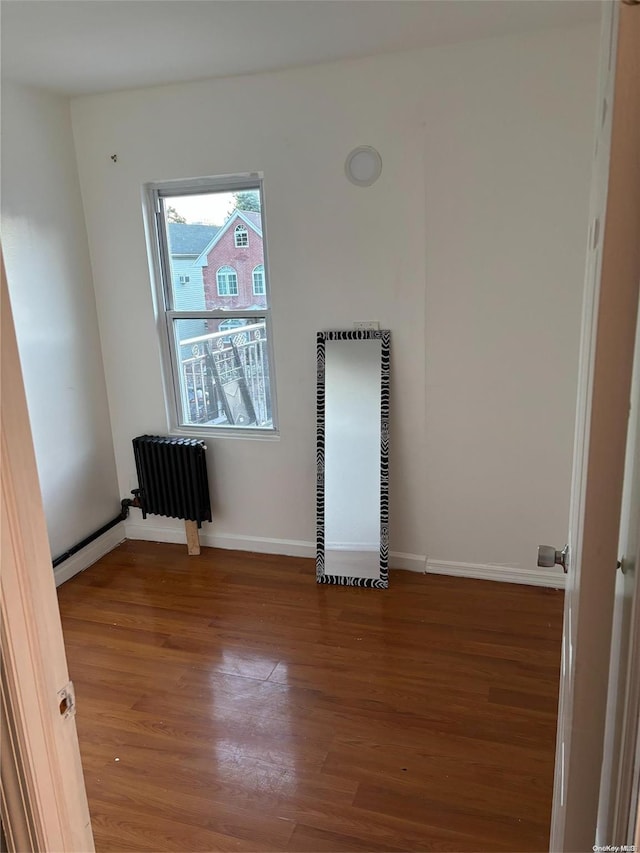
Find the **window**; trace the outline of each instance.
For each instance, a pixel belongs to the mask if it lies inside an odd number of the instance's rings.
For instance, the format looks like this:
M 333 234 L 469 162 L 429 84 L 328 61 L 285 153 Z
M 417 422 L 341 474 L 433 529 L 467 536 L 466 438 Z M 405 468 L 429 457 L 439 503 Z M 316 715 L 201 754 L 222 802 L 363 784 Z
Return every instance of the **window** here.
M 238 283 L 236 271 L 231 266 L 223 266 L 218 271 L 216 276 L 217 280 L 217 291 L 219 296 L 238 296 Z
M 255 267 L 252 274 L 253 280 L 253 295 L 265 295 L 264 267 L 262 264 Z
M 172 432 L 205 435 L 217 431 L 274 431 L 276 422 L 273 395 L 273 369 L 269 291 L 263 232 L 262 185 L 258 178 L 238 177 L 155 184 L 146 187 L 154 216 L 154 267 L 157 271 L 158 310 L 163 311 L 165 322 L 160 324 L 164 374 Z M 234 253 L 236 246 L 248 246 L 251 231 L 251 250 L 255 266 L 238 260 Z M 178 229 L 171 227 L 167 214 L 171 207 L 185 220 Z M 186 256 L 190 256 L 190 274 L 177 273 Z M 185 299 L 179 285 L 190 283 L 189 298 Z M 233 231 L 233 241 L 224 237 Z
M 244 225 L 240 224 L 236 226 L 234 234 L 235 240 L 235 247 L 239 248 L 248 246 L 248 230 Z

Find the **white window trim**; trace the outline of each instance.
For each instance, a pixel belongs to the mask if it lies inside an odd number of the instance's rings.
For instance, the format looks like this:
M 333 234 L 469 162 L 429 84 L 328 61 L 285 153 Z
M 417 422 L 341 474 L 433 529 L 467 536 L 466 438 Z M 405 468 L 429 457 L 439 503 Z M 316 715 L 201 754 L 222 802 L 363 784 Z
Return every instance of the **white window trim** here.
M 261 296 L 266 295 L 265 282 L 265 273 L 263 264 L 258 264 L 253 268 L 252 273 L 252 290 L 254 296 Z M 259 268 L 262 275 L 262 279 L 261 283 L 262 289 L 261 291 L 257 292 L 255 288 L 255 273 Z
M 227 264 L 217 269 L 216 273 L 216 281 L 217 295 L 221 297 L 230 297 L 238 296 L 239 294 L 238 274 L 235 268 Z M 233 272 L 235 279 L 235 293 L 228 292 L 224 293 L 220 293 L 220 282 L 218 277 L 223 271 L 227 279 L 226 284 L 229 288 L 229 280 L 228 282 L 229 271 Z
M 262 175 L 258 173 L 247 173 L 243 175 L 201 178 L 150 183 L 144 186 L 144 213 L 150 271 L 153 286 L 156 323 L 160 345 L 162 374 L 168 430 L 170 434 L 209 438 L 268 440 L 280 440 L 270 293 L 268 273 L 267 239 L 265 217 L 265 197 Z M 171 309 L 172 301 L 169 255 L 166 232 L 161 223 L 163 198 L 177 195 L 200 194 L 208 192 L 230 192 L 246 189 L 258 189 L 262 199 L 261 222 L 265 276 L 265 294 L 267 306 L 258 310 L 246 311 L 213 310 L 207 311 L 175 311 Z M 251 427 L 187 425 L 181 423 L 181 392 L 179 379 L 175 367 L 178 363 L 173 328 L 173 319 L 230 319 L 230 317 L 247 318 L 261 317 L 265 320 L 270 377 L 270 389 L 272 416 L 272 428 Z
M 249 233 L 248 229 L 244 223 L 240 223 L 235 226 L 234 233 L 234 242 L 235 248 L 247 248 L 249 244 Z M 238 241 L 238 237 L 240 233 L 246 238 L 244 242 L 240 243 Z

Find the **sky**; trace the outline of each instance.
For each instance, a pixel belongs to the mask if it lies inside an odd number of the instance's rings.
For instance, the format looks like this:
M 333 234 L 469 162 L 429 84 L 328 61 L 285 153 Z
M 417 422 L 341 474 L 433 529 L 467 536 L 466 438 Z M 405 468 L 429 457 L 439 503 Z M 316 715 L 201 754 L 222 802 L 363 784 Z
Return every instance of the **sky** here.
M 178 197 L 172 197 L 166 201 L 166 207 L 172 207 L 190 223 L 201 223 L 213 225 L 222 225 L 233 207 L 233 195 L 229 192 L 201 194 Z

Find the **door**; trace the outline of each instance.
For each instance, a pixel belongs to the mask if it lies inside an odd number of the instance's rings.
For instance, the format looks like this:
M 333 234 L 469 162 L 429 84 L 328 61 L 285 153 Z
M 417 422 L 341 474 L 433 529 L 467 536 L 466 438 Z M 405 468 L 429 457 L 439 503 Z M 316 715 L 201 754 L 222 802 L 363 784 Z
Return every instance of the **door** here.
M 595 840 L 601 776 L 623 481 L 640 272 L 640 29 L 640 6 L 604 3 L 598 120 L 591 202 L 591 218 L 585 287 L 569 538 L 569 562 L 565 603 L 553 806 L 550 847 L 553 852 L 591 850 Z
M 633 844 L 633 827 L 629 821 L 629 815 L 634 811 L 633 774 L 639 701 L 640 680 L 637 674 L 639 669 L 640 615 L 638 597 L 637 574 L 640 544 L 640 314 L 637 323 L 628 439 L 627 443 L 620 534 L 618 571 L 615 588 L 615 599 L 604 754 L 596 843 L 602 846 L 612 843 L 619 846 Z
M 19 360 L 3 266 L 0 257 L 1 283 L 1 364 L 2 404 L 1 425 L 2 539 L 1 608 L 2 626 L 2 751 L 0 757 L 2 819 L 8 850 L 90 853 L 94 848 L 75 724 L 73 690 L 69 680 L 48 540 Z

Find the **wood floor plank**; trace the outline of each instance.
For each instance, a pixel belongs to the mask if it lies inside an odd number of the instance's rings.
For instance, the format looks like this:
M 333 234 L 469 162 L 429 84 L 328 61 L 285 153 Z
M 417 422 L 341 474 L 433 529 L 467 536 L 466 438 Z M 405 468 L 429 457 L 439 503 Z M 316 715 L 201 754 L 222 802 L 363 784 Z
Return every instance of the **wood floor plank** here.
M 201 557 L 188 557 L 182 546 L 128 541 L 58 589 L 70 673 L 76 687 L 78 731 L 98 851 L 367 851 L 526 851 L 546 848 L 550 821 L 563 597 L 561 591 L 393 571 L 388 591 L 316 585 L 312 560 L 202 549 Z
M 516 746 L 499 741 L 483 741 L 470 736 L 451 735 L 425 729 L 417 741 L 413 732 L 398 733 L 392 730 L 385 737 L 368 727 L 366 731 L 359 731 L 351 736 L 339 731 L 332 739 L 327 757 L 327 764 L 333 753 L 345 757 L 354 768 L 366 767 L 369 760 L 386 772 L 393 767 L 414 767 L 421 764 L 430 775 L 437 771 L 440 764 L 461 761 L 475 762 L 490 770 L 495 785 L 504 777 L 508 778 L 513 769 L 518 773 L 530 774 L 534 778 L 546 778 L 554 766 L 554 753 L 529 746 Z
M 204 827 L 194 826 L 191 822 L 155 814 L 151 822 L 149 815 L 119 801 L 107 803 L 97 795 L 92 798 L 91 807 L 92 822 L 94 834 L 98 840 L 99 849 L 105 853 L 130 853 L 172 851 L 179 853 L 202 851 L 209 853 L 259 853 L 273 850 L 272 844 L 244 840 L 235 836 L 222 834 Z
M 543 850 L 548 840 L 548 825 L 546 821 L 536 820 L 526 813 L 519 817 L 514 815 L 505 816 L 498 810 L 488 810 L 482 802 L 472 804 L 463 796 L 449 797 L 445 805 L 441 799 L 426 798 L 422 790 L 405 785 L 386 782 L 380 785 L 361 784 L 353 806 L 380 814 L 388 814 L 396 817 L 405 815 L 410 821 L 418 811 L 428 825 L 444 829 L 454 826 L 457 831 L 481 842 L 486 839 L 509 844 L 517 832 L 522 839 L 518 849 L 537 851 Z
M 395 785 L 412 786 L 421 790 L 425 796 L 447 803 L 451 797 L 465 799 L 478 805 L 484 802 L 484 808 L 493 808 L 497 813 L 520 816 L 523 799 L 536 805 L 537 810 L 543 810 L 548 803 L 548 792 L 553 776 L 553 765 L 549 761 L 546 767 L 535 773 L 500 767 L 498 771 L 495 765 L 477 755 L 453 758 L 449 755 L 433 755 L 422 749 L 407 749 L 399 754 L 382 750 L 365 755 L 344 749 L 329 752 L 322 770 L 336 776 L 344 775 L 354 781 L 371 784 L 387 781 Z
M 289 843 L 289 849 L 293 851 L 326 851 L 326 853 L 336 853 L 336 851 L 362 851 L 362 853 L 378 853 L 378 851 L 391 851 L 391 853 L 402 853 L 402 848 L 389 846 L 385 844 L 372 844 L 361 839 L 307 826 L 301 823 L 297 823 Z

